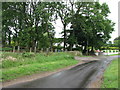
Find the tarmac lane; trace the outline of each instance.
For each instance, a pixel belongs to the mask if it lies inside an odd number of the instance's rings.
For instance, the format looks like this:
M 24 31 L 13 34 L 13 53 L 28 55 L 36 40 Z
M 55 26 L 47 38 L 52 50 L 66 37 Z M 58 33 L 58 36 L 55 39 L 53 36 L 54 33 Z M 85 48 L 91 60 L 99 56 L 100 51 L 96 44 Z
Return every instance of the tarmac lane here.
M 110 63 L 110 62 L 112 59 L 111 60 L 107 59 L 103 60 L 95 60 L 84 63 L 76 66 L 68 70 L 63 71 L 53 74 L 49 76 L 38 79 L 31 81 L 17 84 L 6 87 L 3 88 L 86 88 L 95 76 L 104 69 L 106 68 L 108 63 Z

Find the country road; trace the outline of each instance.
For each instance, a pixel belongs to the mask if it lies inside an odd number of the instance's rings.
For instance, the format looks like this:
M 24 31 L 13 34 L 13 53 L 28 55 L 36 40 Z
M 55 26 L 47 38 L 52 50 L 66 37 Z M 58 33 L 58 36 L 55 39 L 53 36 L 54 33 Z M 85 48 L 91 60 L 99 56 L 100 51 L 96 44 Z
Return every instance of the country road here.
M 108 56 L 107 58 L 105 57 L 100 58 L 100 60 L 96 60 L 90 61 L 87 62 L 76 66 L 68 70 L 65 70 L 51 75 L 46 77 L 42 78 L 27 82 L 16 84 L 6 87 L 4 88 L 86 88 L 90 85 L 92 81 L 96 79 L 98 75 L 103 74 L 103 72 L 107 66 L 111 61 L 112 60 L 115 58 L 117 58 L 117 56 Z

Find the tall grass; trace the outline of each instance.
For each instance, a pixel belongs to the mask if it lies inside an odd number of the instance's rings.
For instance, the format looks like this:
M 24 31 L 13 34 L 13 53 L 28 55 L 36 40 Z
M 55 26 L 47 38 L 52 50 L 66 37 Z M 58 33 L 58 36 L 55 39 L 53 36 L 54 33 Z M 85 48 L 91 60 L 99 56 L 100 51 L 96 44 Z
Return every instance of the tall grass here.
M 47 55 L 44 53 L 37 53 L 31 57 L 30 55 L 30 58 L 28 54 L 28 57 L 24 57 L 22 53 L 15 53 L 3 52 L 2 59 L 3 57 L 2 64 L 2 80 L 4 81 L 13 79 L 19 77 L 26 75 L 30 75 L 34 73 L 39 73 L 47 71 L 52 71 L 60 68 L 64 68 L 64 67 L 72 65 L 77 64 L 78 61 L 74 60 L 74 57 L 71 55 L 67 53 L 62 52 L 56 53 L 51 53 L 48 55 Z M 12 58 L 8 58 L 9 56 L 12 57 Z M 11 59 L 13 58 L 13 60 Z
M 109 67 L 107 69 L 104 74 L 104 78 L 103 83 L 101 87 L 102 88 L 118 88 L 118 61 L 120 58 L 118 59 L 113 60 Z
M 34 55 L 36 56 L 30 57 L 23 57 L 21 53 L 20 54 L 18 53 L 10 53 L 6 52 L 8 53 L 3 53 L 3 56 L 1 56 L 5 59 L 2 61 L 2 68 L 7 68 L 16 67 L 28 64 L 39 63 L 51 62 L 55 61 L 70 60 L 74 58 L 74 57 L 66 53 L 60 52 L 62 53 L 52 53 L 52 55 L 50 55 L 46 56 L 46 55 L 42 53 L 43 54 L 38 53 Z M 9 57 L 7 56 L 11 56 L 17 60 L 8 60 L 10 59 L 5 57 Z

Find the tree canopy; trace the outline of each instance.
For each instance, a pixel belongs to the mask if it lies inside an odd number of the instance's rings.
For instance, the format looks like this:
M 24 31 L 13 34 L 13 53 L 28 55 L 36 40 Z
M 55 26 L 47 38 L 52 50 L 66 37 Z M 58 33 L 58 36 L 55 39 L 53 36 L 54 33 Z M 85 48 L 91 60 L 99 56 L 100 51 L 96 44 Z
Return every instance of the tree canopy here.
M 114 46 L 119 47 L 119 51 L 120 49 L 120 36 L 118 36 L 118 37 L 114 39 Z
M 101 4 L 98 2 L 76 2 L 78 1 L 71 2 L 71 0 L 70 1 L 60 2 L 3 2 L 2 9 L 2 41 L 3 47 L 10 46 L 10 47 L 19 46 L 22 48 L 30 50 L 29 49 L 31 48 L 32 50 L 36 49 L 38 50 L 42 48 L 44 49 L 48 48 L 52 51 L 55 44 L 56 43 L 64 43 L 63 48 L 64 49 L 73 50 L 74 47 L 78 48 L 77 47 L 85 53 L 87 52 L 89 46 L 93 51 L 93 48 L 98 49 L 105 43 L 110 39 L 110 35 L 114 30 L 113 26 L 114 27 L 115 23 L 114 23 L 110 20 L 107 18 L 110 11 L 108 5 L 105 3 Z M 63 39 L 56 39 L 55 36 L 55 32 L 57 32 L 53 23 L 54 22 L 59 19 L 60 19 L 63 25 L 63 32 L 60 34 L 63 34 Z M 70 25 L 71 23 L 71 28 L 67 30 L 67 26 Z

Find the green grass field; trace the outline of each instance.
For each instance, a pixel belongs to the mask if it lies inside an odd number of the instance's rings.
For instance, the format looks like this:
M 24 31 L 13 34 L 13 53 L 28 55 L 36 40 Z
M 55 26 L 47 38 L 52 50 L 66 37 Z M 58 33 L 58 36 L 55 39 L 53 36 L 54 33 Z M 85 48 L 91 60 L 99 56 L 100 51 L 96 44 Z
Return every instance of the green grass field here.
M 101 86 L 101 88 L 118 88 L 118 60 L 120 60 L 120 58 L 118 59 L 113 60 L 106 70 L 104 74 L 104 78 L 103 82 Z
M 40 73 L 48 71 L 53 71 L 58 69 L 63 68 L 67 66 L 70 66 L 78 63 L 78 61 L 73 59 L 75 57 L 70 54 L 62 52 L 56 53 L 51 53 L 48 55 L 47 55 L 44 53 L 35 53 L 37 54 L 31 53 L 17 53 L 3 52 L 2 55 L 2 64 L 0 64 L 2 66 L 1 71 L 2 69 L 2 81 L 5 81 L 14 79 L 18 77 L 20 77 L 26 75 L 31 75 L 35 73 Z

